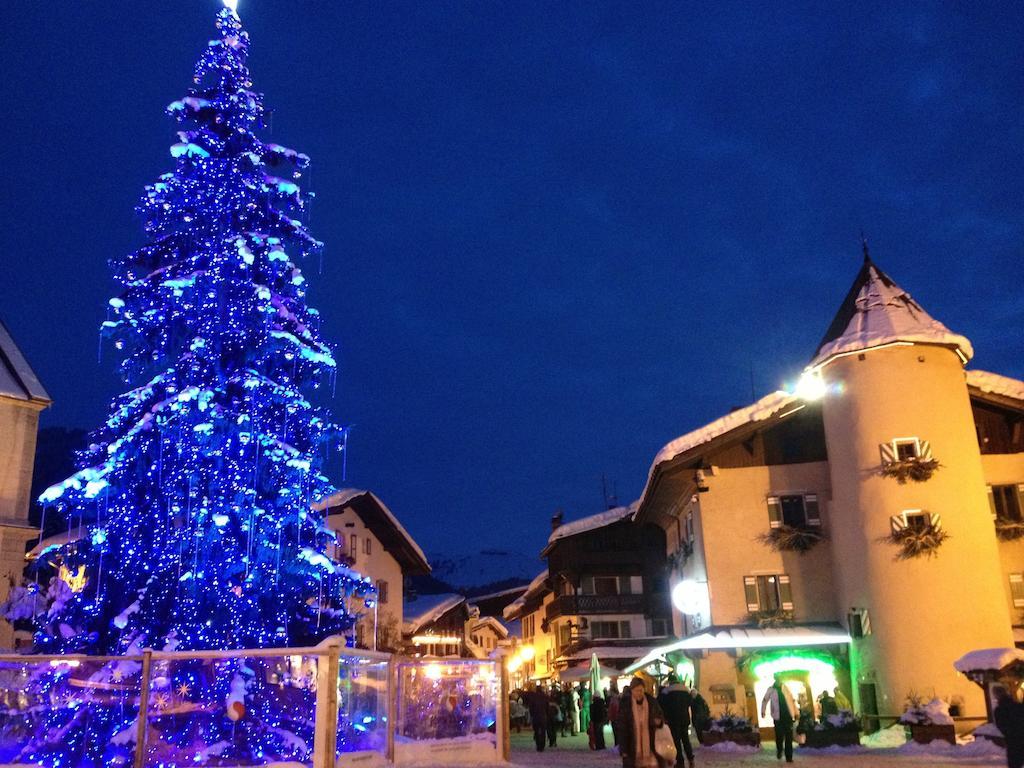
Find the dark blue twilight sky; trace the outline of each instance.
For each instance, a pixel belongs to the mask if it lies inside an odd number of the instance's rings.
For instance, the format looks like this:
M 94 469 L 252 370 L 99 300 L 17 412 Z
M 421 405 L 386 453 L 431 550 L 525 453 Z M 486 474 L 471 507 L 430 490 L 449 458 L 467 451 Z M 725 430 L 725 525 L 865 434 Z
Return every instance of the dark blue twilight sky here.
M 807 361 L 859 267 L 861 227 L 867 231 L 875 260 L 941 320 L 976 343 L 976 366 L 1024 377 L 1024 101 L 1024 12 L 1019 2 L 915 3 L 357 2 L 241 0 L 241 14 L 253 37 L 251 70 L 274 112 L 272 138 L 312 155 L 313 232 L 327 243 L 323 273 L 307 264 L 311 303 L 323 311 L 326 336 L 340 346 L 341 378 L 332 407 L 339 420 L 355 423 L 348 482 L 376 490 L 428 550 L 504 544 L 527 551 L 539 550 L 554 507 L 577 517 L 601 509 L 601 474 L 613 479 L 624 502 L 640 493 L 652 457 L 664 442 L 751 399 L 751 368 L 759 396 L 791 377 Z M 211 33 L 216 0 L 64 2 L 6 0 L 0 51 L 4 162 L 0 312 L 56 400 L 43 424 L 95 426 L 118 387 L 111 348 L 97 364 L 97 329 L 113 287 L 105 261 L 141 240 L 133 206 L 144 185 L 169 168 L 173 125 L 162 109 L 188 86 L 193 62 Z

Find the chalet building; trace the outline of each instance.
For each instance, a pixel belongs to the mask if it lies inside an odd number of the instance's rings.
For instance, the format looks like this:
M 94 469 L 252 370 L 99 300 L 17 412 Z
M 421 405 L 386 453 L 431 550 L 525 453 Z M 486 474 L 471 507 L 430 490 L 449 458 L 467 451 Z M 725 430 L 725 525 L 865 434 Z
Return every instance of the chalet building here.
M 558 514 L 552 520 L 552 532 L 542 554 L 549 566 L 531 583 L 524 594 L 505 609 L 505 619 L 521 621 L 522 646 L 530 648 L 529 658 L 518 672 L 523 679 L 571 678 L 588 665 L 595 652 L 601 664 L 609 670 L 622 669 L 627 663 L 663 641 L 672 629 L 666 575 L 666 548 L 664 531 L 657 525 L 634 522 L 636 506 L 620 507 L 565 524 Z
M 509 636 L 507 628 L 494 617 L 482 616 L 478 607 L 470 603 L 464 595 L 447 593 L 434 595 L 420 595 L 405 602 L 406 621 L 403 626 L 403 641 L 406 653 L 414 656 L 444 658 L 488 658 L 501 646 L 505 644 Z
M 28 543 L 39 536 L 39 530 L 29 526 L 29 506 L 39 415 L 52 401 L 5 326 L 0 322 L 0 442 L 3 446 L 0 456 L 0 602 L 8 598 L 10 582 L 19 580 L 25 567 L 25 554 Z M 0 648 L 10 649 L 30 640 L 28 633 L 16 633 L 10 624 L 0 620 Z
M 899 715 L 909 692 L 946 698 L 966 717 L 986 714 L 980 689 L 953 669 L 954 660 L 973 649 L 1013 646 L 1024 639 L 1019 623 L 1024 596 L 1024 382 L 965 367 L 973 355 L 971 343 L 936 320 L 872 262 L 865 249 L 865 262 L 795 390 L 772 393 L 668 444 L 656 456 L 636 514 L 637 524 L 659 526 L 665 533 L 671 569 L 674 641 L 637 660 L 631 670 L 661 661 L 685 666 L 713 708 L 733 707 L 758 720 L 757 705 L 774 672 L 783 672 L 796 695 L 814 697 L 838 684 L 862 714 Z
M 319 502 L 313 508 L 326 511 L 326 523 L 335 533 L 336 539 L 331 556 L 373 581 L 377 590 L 377 598 L 371 611 L 362 607 L 364 614 L 355 627 L 356 646 L 372 649 L 398 651 L 402 646 L 404 582 L 406 577 L 429 574 L 431 569 L 423 552 L 394 515 L 374 493 L 365 490 L 345 489 Z

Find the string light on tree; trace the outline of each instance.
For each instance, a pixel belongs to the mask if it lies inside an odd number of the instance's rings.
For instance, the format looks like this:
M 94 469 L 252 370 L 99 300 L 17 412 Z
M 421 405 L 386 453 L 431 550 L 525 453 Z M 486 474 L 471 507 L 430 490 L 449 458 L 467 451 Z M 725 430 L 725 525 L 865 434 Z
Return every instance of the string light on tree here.
M 68 520 L 66 541 L 37 563 L 40 586 L 13 591 L 6 615 L 35 619 L 34 649 L 46 653 L 136 654 L 144 650 L 230 649 L 311 645 L 328 636 L 348 633 L 357 618 L 346 608 L 373 598 L 371 583 L 326 555 L 332 536 L 311 504 L 332 490 L 320 470 L 322 447 L 343 433 L 305 394 L 334 376 L 335 355 L 319 334 L 318 312 L 306 302 L 307 283 L 298 264 L 323 247 L 305 227 L 308 198 L 298 185 L 310 158 L 294 150 L 259 139 L 265 108 L 247 69 L 249 38 L 237 15 L 237 0 L 226 0 L 217 17 L 217 34 L 200 55 L 188 93 L 167 107 L 179 130 L 170 151 L 175 167 L 146 188 L 137 209 L 144 221 L 145 245 L 112 263 L 121 292 L 110 301 L 102 332 L 121 353 L 120 371 L 128 389 L 113 400 L 107 421 L 93 434 L 73 476 L 43 492 L 40 500 Z M 203 707 L 182 735 L 172 717 L 150 723 L 167 740 L 210 745 L 227 741 L 223 759 L 242 765 L 268 757 L 305 761 L 304 744 L 313 745 L 307 713 L 271 708 L 261 691 L 274 676 L 267 660 L 176 663 L 161 679 L 156 708 L 168 712 L 174 689 L 218 706 Z M 21 756 L 34 765 L 115 765 L 131 753 L 125 730 L 135 725 L 131 709 L 91 691 L 127 688 L 139 681 L 138 671 L 115 661 L 69 688 L 75 706 L 89 709 L 89 717 L 77 719 L 71 707 L 48 710 L 40 742 Z M 43 696 L 68 686 L 67 671 L 33 682 L 33 695 Z

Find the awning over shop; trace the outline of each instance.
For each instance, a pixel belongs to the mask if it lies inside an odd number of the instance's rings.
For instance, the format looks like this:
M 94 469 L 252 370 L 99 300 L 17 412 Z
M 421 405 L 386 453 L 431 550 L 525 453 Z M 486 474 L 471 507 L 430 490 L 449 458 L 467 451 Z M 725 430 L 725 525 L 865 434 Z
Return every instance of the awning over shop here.
M 560 671 L 558 674 L 560 681 L 572 681 L 589 680 L 591 671 L 589 663 Z M 620 670 L 601 665 L 600 674 L 601 678 L 617 678 L 623 674 Z
M 837 624 L 822 624 L 772 628 L 761 628 L 745 626 L 713 627 L 685 638 L 655 648 L 626 667 L 625 672 L 630 673 L 664 658 L 666 654 L 694 650 L 807 647 L 812 646 L 847 644 L 851 639 L 847 631 Z

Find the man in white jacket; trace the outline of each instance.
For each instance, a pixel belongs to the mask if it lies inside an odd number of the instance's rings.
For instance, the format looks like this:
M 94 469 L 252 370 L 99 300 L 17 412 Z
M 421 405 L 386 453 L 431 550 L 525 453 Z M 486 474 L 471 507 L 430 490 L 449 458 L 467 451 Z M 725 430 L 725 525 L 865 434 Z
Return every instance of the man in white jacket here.
M 783 683 L 780 674 L 776 673 L 773 685 L 766 691 L 761 704 L 761 716 L 764 717 L 769 706 L 774 725 L 777 755 L 777 759 L 782 759 L 784 753 L 787 762 L 793 762 L 793 730 L 794 720 L 798 713 L 797 708 L 791 693 Z

